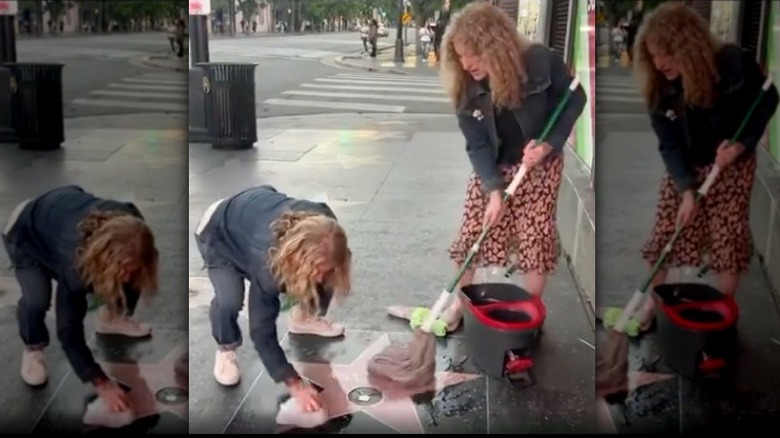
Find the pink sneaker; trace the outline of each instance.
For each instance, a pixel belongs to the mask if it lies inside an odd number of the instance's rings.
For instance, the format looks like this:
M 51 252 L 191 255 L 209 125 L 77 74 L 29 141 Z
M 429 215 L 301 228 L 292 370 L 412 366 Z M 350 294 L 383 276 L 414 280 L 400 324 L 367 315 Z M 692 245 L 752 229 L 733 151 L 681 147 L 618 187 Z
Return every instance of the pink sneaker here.
M 306 335 L 312 335 L 330 338 L 342 336 L 345 330 L 344 326 L 340 324 L 331 322 L 319 316 L 312 316 L 302 320 L 292 317 L 290 318 L 288 330 L 291 334 Z

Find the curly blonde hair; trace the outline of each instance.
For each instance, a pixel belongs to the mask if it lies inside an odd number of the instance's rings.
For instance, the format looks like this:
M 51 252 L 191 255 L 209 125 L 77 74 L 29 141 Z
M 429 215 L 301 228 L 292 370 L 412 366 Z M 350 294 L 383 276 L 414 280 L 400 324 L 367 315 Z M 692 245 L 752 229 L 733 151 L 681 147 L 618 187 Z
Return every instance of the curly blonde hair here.
M 457 45 L 469 54 L 479 56 L 487 67 L 489 86 L 493 104 L 502 108 L 510 109 L 520 107 L 522 99 L 522 88 L 527 79 L 524 59 L 530 43 L 518 33 L 516 24 L 500 9 L 487 2 L 474 2 L 467 5 L 454 15 L 444 35 L 441 48 L 442 58 L 441 71 L 448 92 L 455 107 L 460 107 L 466 97 L 465 91 L 473 79 L 462 67 L 459 56 L 455 49 Z
M 346 233 L 337 221 L 327 216 L 314 213 L 287 211 L 271 225 L 274 236 L 274 243 L 269 251 L 271 271 L 276 281 L 285 286 L 287 295 L 307 313 L 315 313 L 320 303 L 315 276 L 319 263 L 330 263 L 333 268 L 325 277 L 324 286 L 332 291 L 336 300 L 341 299 L 349 294 L 351 287 L 351 252 L 349 248 Z
M 158 284 L 158 255 L 153 234 L 143 219 L 124 213 L 105 211 L 93 211 L 79 224 L 80 244 L 76 251 L 76 267 L 87 284 L 92 286 L 94 295 L 105 307 L 111 319 L 126 313 L 127 307 L 126 299 L 123 288 L 127 275 L 126 269 L 130 266 L 140 269 L 130 280 L 131 285 L 140 291 L 143 297 L 147 298 L 157 292 Z
M 656 108 L 664 92 L 668 86 L 668 80 L 655 68 L 648 46 L 652 47 L 663 55 L 671 56 L 680 69 L 684 93 L 684 102 L 689 105 L 705 108 L 711 107 L 714 102 L 716 85 L 720 79 L 716 63 L 716 55 L 721 46 L 721 42 L 717 38 L 710 30 L 707 21 L 692 8 L 680 2 L 669 2 L 661 5 L 645 17 L 638 31 L 634 46 L 635 62 L 634 70 L 639 81 L 645 101 L 649 108 Z

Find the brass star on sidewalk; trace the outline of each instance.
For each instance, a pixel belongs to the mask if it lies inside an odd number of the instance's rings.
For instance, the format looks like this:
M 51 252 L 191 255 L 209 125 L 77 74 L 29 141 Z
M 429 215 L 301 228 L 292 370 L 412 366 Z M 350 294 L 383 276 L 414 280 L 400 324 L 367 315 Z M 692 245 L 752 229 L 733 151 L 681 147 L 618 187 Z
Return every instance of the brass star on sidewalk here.
M 424 430 L 412 398 L 414 391 L 385 391 L 380 394 L 368 380 L 367 365 L 371 358 L 390 345 L 390 340 L 386 333 L 371 344 L 349 365 L 303 362 L 292 362 L 300 374 L 324 389 L 321 394 L 331 420 L 357 412 L 364 412 L 399 433 L 406 434 L 423 434 Z M 473 374 L 446 372 L 436 372 L 436 393 L 445 388 L 478 378 L 483 376 Z
M 176 375 L 175 368 L 176 361 L 186 350 L 186 345 L 179 345 L 168 353 L 161 361 L 155 364 L 107 362 L 102 363 L 106 373 L 131 389 L 128 395 L 139 419 L 166 411 L 170 412 L 188 422 L 188 397 L 180 397 L 188 393 L 188 383 Z

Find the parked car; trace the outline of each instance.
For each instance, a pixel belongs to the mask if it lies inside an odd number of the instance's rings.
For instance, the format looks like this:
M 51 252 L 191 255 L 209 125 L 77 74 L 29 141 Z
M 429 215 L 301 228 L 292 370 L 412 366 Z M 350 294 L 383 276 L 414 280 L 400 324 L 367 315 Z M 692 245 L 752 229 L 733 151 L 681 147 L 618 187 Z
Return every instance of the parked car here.
M 380 25 L 378 29 L 378 36 L 381 37 L 387 37 L 388 35 L 388 30 L 384 25 Z

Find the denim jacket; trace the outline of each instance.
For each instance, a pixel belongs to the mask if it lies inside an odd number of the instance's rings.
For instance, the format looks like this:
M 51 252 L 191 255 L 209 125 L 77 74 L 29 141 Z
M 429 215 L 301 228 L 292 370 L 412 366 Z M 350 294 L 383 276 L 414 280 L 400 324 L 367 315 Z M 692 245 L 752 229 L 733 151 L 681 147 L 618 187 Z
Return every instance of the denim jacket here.
M 550 49 L 540 44 L 532 44 L 526 55 L 526 66 L 528 79 L 523 88 L 524 95 L 521 107 L 512 111 L 527 140 L 535 138 L 541 134 L 548 120 L 557 105 L 570 86 L 573 79 L 561 57 Z M 456 109 L 458 124 L 466 140 L 466 150 L 475 173 L 480 179 L 484 193 L 504 189 L 504 182 L 497 161 L 500 141 L 497 134 L 492 100 L 488 91 L 474 80 L 465 91 L 461 105 Z M 565 144 L 587 101 L 586 93 L 579 84 L 545 141 L 553 148 L 550 156 L 562 153 Z M 523 143 L 514 147 L 525 147 Z
M 713 162 L 718 144 L 697 144 L 696 133 L 688 130 L 687 119 L 688 108 L 684 104 L 682 91 L 670 86 L 663 91 L 658 105 L 651 110 L 651 119 L 653 128 L 659 140 L 659 150 L 667 170 L 680 192 L 697 188 L 696 168 Z M 716 64 L 721 78 L 716 87 L 716 98 L 713 106 L 708 112 L 709 126 L 720 141 L 732 138 L 758 95 L 766 78 L 751 54 L 732 44 L 726 44 L 719 51 Z M 754 153 L 768 123 L 774 114 L 780 100 L 775 86 L 771 85 L 762 98 L 737 141 L 745 145 L 745 151 L 738 160 L 745 159 Z

